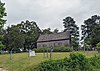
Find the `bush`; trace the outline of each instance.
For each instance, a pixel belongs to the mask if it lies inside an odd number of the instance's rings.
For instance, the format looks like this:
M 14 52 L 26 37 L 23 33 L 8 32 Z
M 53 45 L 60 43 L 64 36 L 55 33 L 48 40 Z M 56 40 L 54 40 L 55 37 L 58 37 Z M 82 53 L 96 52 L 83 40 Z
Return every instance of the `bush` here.
M 66 64 L 64 64 L 68 67 L 66 68 L 69 68 L 70 71 L 92 71 L 91 65 L 90 64 L 87 58 L 83 55 L 79 53 L 71 53 L 69 58 L 66 58 L 64 59 Z
M 53 52 L 71 52 L 73 50 L 71 48 L 63 46 L 59 47 L 55 47 L 53 48 Z M 34 48 L 33 50 L 37 52 L 47 52 L 48 49 L 48 52 L 50 52 L 50 48 Z
M 100 41 L 96 46 L 97 49 L 100 54 Z
M 36 67 L 34 71 L 65 71 L 66 69 L 63 64 L 63 61 L 61 60 L 52 60 L 52 63 L 49 59 L 49 61 L 46 61 L 38 65 L 37 68 Z
M 87 58 L 83 55 L 78 53 L 76 53 L 72 54 L 74 53 L 70 54 L 70 56 L 71 57 L 60 60 L 56 60 L 48 61 L 43 62 L 36 67 L 34 71 L 93 71 L 93 69 L 92 69 L 90 64 Z
M 59 47 L 55 47 L 53 50 L 53 52 L 71 52 L 73 50 L 69 47 L 61 46 Z
M 51 50 L 49 48 L 37 48 L 32 49 L 36 52 L 46 52 L 47 50 L 48 49 L 49 52 Z
M 100 68 L 100 54 L 97 54 L 99 55 L 95 55 L 94 57 L 89 58 L 90 63 L 94 69 L 96 69 Z

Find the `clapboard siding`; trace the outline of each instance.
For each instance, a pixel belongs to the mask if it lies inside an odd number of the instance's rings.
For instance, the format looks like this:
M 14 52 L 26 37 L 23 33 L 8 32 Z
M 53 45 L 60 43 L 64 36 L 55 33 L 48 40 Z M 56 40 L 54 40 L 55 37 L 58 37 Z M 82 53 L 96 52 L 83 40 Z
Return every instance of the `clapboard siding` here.
M 58 33 L 50 34 L 40 35 L 40 36 L 38 40 L 37 41 L 37 47 L 50 47 L 63 46 L 70 46 L 70 36 L 69 32 L 62 32 Z

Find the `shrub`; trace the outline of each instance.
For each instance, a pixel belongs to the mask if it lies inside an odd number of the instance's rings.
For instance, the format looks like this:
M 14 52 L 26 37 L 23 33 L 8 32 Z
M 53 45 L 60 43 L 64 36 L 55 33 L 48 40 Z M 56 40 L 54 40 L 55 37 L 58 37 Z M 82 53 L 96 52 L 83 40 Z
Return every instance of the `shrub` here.
M 100 54 L 100 41 L 96 46 L 97 49 Z
M 97 69 L 98 68 L 100 68 L 100 54 L 97 54 L 99 55 L 95 55 L 94 57 L 89 58 L 90 63 L 92 66 L 93 67 Z
M 43 62 L 36 67 L 34 71 L 93 71 L 93 69 L 92 69 L 90 64 L 87 58 L 83 55 L 78 53 L 76 53 L 72 54 L 74 53 L 70 54 L 70 56 L 71 57 L 60 60 L 56 60 L 48 61 Z
M 71 53 L 69 58 L 65 59 L 67 58 L 64 59 L 66 64 L 64 64 L 68 67 L 66 68 L 69 68 L 70 71 L 92 71 L 91 65 L 90 64 L 87 58 L 83 55 L 79 53 Z
M 50 51 L 50 49 L 48 48 L 34 48 L 33 50 L 36 52 L 46 52 L 47 50 Z
M 71 52 L 72 50 L 72 48 L 63 46 L 59 46 L 61 47 L 56 47 L 52 50 L 55 52 Z
M 64 60 L 54 60 L 50 61 L 51 60 L 43 62 L 36 67 L 34 71 L 66 71 L 66 69 L 64 65 L 62 64 L 64 64 L 63 61 Z
M 72 51 L 72 49 L 68 47 L 62 46 L 58 47 L 54 47 L 53 49 L 53 52 L 68 52 Z M 33 50 L 37 52 L 47 52 L 48 49 L 48 52 L 50 52 L 50 48 L 34 48 Z

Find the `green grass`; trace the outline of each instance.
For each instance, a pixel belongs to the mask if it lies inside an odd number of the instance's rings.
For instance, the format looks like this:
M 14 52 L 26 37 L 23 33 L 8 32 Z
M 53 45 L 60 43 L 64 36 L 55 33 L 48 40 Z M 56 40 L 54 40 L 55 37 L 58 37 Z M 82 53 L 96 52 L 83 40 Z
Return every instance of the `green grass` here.
M 34 57 L 28 57 L 28 53 L 16 53 L 18 54 L 13 54 L 12 62 L 11 60 L 10 62 L 10 58 L 9 54 L 1 55 L 0 56 L 0 67 L 2 67 L 6 69 L 8 69 L 8 71 L 25 71 L 23 70 L 27 69 L 32 66 L 33 67 L 40 63 L 40 62 L 50 59 L 50 56 L 49 58 L 45 58 L 43 57 L 43 53 L 36 53 L 36 56 Z M 66 57 L 68 57 L 71 52 L 56 52 L 52 54 L 52 59 L 62 59 Z M 78 52 L 81 53 L 87 56 L 87 57 L 91 57 L 98 52 L 94 51 L 96 52 L 90 51 L 86 52 L 85 53 L 83 52 Z

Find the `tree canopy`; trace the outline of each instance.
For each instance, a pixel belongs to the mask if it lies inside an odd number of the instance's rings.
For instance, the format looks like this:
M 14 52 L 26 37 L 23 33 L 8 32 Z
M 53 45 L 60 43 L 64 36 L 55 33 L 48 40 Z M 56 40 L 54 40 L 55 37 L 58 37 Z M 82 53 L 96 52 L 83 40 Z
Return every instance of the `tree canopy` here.
M 52 33 L 51 28 L 46 28 L 48 29 L 44 29 L 40 32 L 42 32 L 42 34 L 51 34 Z
M 1 0 L 0 1 L 0 31 L 4 25 L 6 21 L 6 20 L 3 19 L 4 16 L 6 16 L 5 7 L 4 8 L 5 3 L 2 3 Z
M 2 44 L 3 36 L 3 31 L 2 30 L 4 25 L 6 21 L 7 20 L 2 19 L 4 18 L 5 15 L 6 17 L 5 6 L 4 8 L 5 3 L 2 3 L 1 0 L 0 1 L 0 49 L 2 49 L 4 45 Z
M 79 28 L 75 23 L 74 19 L 71 17 L 65 17 L 67 18 L 63 19 L 64 29 L 65 27 L 64 32 L 69 31 L 70 33 L 71 40 L 70 41 L 72 42 L 70 43 L 73 48 L 76 49 L 78 48 L 79 40 Z
M 92 17 L 87 19 L 87 20 L 84 21 L 84 25 L 81 25 L 82 33 L 83 37 L 82 35 L 82 39 L 84 39 L 84 41 L 86 44 L 91 46 L 92 47 L 96 47 L 96 45 L 99 41 L 100 43 L 100 16 L 96 15 L 92 16 Z
M 23 21 L 19 24 L 15 25 L 11 25 L 13 26 L 7 28 L 5 31 L 4 38 L 5 38 L 4 41 L 7 48 L 7 49 L 12 50 L 24 49 L 23 50 L 34 48 L 32 47 L 36 47 L 35 44 L 39 36 L 40 29 L 39 28 L 35 22 L 33 21 L 29 22 L 31 21 L 26 20 L 25 22 Z

